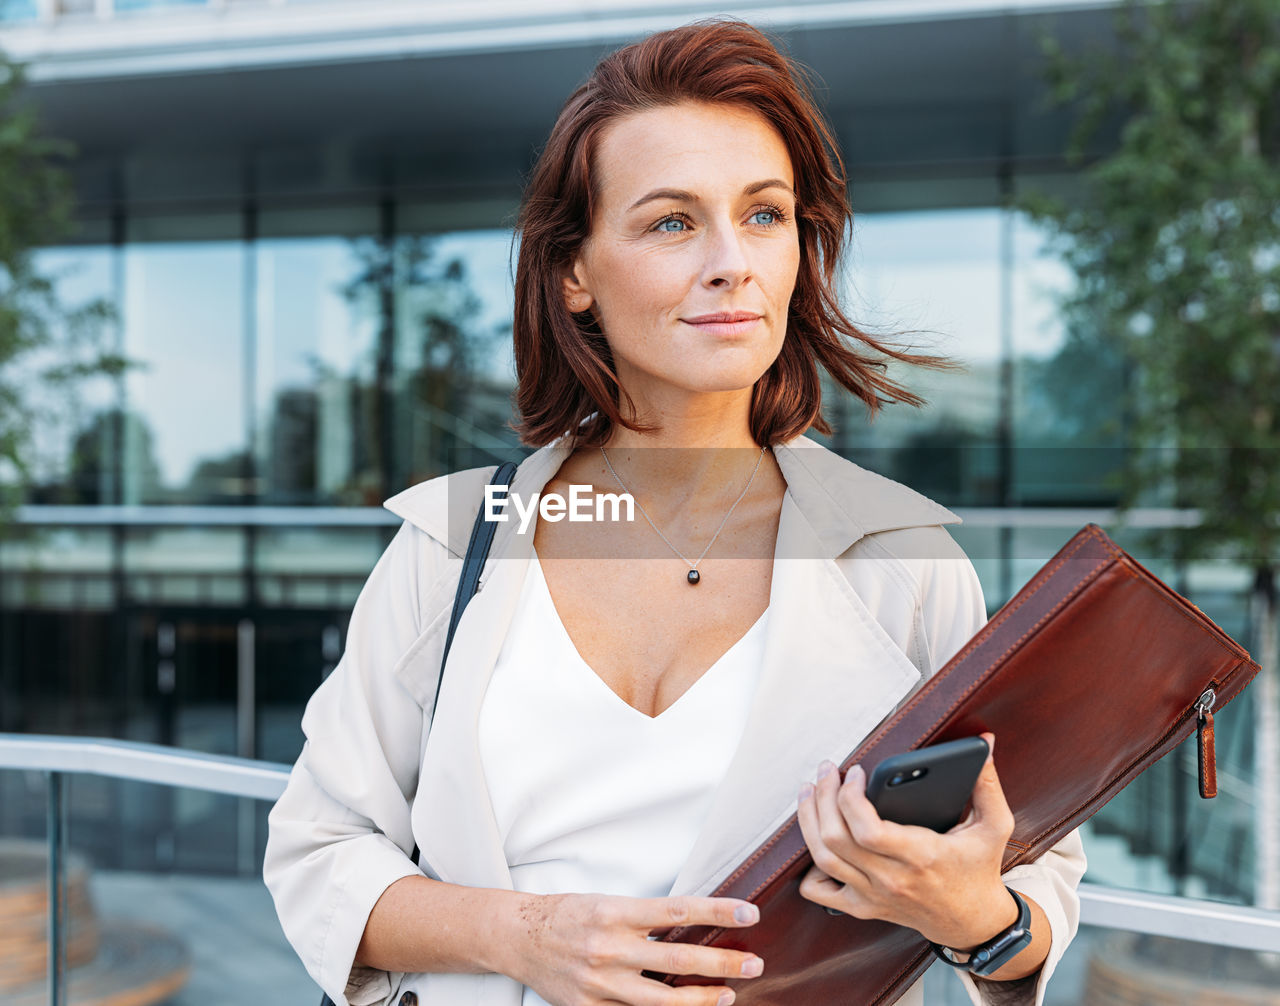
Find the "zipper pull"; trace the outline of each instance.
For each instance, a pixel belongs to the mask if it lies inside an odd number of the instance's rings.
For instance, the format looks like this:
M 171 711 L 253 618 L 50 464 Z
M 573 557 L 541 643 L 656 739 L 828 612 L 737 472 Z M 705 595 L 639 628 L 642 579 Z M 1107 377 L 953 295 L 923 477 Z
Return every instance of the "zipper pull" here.
M 1212 709 L 1216 701 L 1216 690 L 1211 686 L 1204 691 L 1197 701 L 1195 708 L 1198 719 L 1197 733 L 1198 747 L 1199 790 L 1201 798 L 1214 798 L 1217 793 L 1216 762 L 1216 752 L 1214 734 L 1214 722 Z

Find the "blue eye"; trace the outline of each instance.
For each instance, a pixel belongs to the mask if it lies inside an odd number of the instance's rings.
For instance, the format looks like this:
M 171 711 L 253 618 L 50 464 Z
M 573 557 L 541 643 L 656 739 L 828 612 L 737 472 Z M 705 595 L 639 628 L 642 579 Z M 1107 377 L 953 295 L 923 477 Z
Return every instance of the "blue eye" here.
M 656 228 L 663 231 L 674 232 L 684 231 L 685 227 L 685 221 L 677 217 L 671 217 L 661 221 Z
M 777 214 L 770 210 L 762 210 L 757 212 L 752 216 L 757 219 L 757 222 L 766 226 L 770 226 L 777 222 Z

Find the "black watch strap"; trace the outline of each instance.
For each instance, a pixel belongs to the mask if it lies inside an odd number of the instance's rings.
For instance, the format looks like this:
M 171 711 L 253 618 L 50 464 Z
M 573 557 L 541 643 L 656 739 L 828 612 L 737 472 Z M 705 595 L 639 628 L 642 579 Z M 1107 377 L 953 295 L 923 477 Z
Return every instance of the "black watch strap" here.
M 957 961 L 951 955 L 957 952 L 931 942 L 934 954 L 941 960 L 953 967 L 966 970 L 977 977 L 988 977 L 1006 964 L 1032 942 L 1030 909 L 1025 900 L 1014 890 L 1006 888 L 1018 907 L 1019 913 L 1017 920 L 1010 926 L 969 953 L 967 960 Z

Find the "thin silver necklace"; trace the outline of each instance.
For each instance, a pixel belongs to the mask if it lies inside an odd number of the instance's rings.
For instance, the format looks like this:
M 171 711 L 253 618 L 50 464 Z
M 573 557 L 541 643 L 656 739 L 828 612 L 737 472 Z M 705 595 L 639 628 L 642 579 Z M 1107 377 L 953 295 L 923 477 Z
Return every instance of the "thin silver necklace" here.
M 622 481 L 613 467 L 604 448 L 600 447 L 606 466 L 624 492 L 632 498 L 649 524 L 675 554 L 681 558 L 690 568 L 686 578 L 689 585 L 697 585 L 701 579 L 697 566 L 709 551 L 723 529 L 734 510 L 747 493 L 762 462 L 767 446 L 761 446 L 761 451 L 748 481 L 742 492 L 730 507 L 709 542 L 697 559 L 692 561 L 678 549 L 674 545 L 652 520 L 643 507 Z

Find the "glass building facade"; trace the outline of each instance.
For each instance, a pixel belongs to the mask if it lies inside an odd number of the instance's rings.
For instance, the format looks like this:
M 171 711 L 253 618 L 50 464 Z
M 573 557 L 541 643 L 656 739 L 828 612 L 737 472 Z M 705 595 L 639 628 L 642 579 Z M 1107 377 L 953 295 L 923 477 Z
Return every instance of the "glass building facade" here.
M 303 743 L 299 722 L 305 700 L 340 657 L 350 605 L 396 525 L 378 504 L 402 488 L 460 466 L 519 458 L 524 452 L 511 430 L 513 220 L 522 175 L 570 87 L 608 44 L 600 41 L 411 59 L 416 85 L 390 60 L 345 64 L 331 73 L 356 91 L 329 109 L 316 65 L 151 77 L 145 93 L 124 75 L 100 80 L 120 146 L 77 104 L 91 85 L 54 73 L 33 88 L 52 121 L 81 142 L 77 233 L 38 255 L 66 303 L 103 299 L 117 314 L 108 335 L 133 364 L 124 377 L 85 386 L 74 401 L 53 401 L 36 435 L 36 477 L 17 521 L 0 540 L 0 732 L 103 735 L 290 763 Z M 927 408 L 890 407 L 872 423 L 859 403 L 829 391 L 830 447 L 955 509 L 967 520 L 954 534 L 973 559 L 993 612 L 1080 526 L 1117 502 L 1112 478 L 1126 447 L 1117 367 L 1067 353 L 1054 297 L 1072 282 L 1011 198 L 1028 186 L 1072 189 L 1049 118 L 1003 100 L 1019 79 L 991 68 L 989 104 L 948 84 L 992 52 L 1013 62 L 1033 51 L 1032 27 L 991 18 L 849 27 L 848 47 L 879 73 L 874 34 L 904 33 L 890 50 L 913 53 L 894 88 L 847 90 L 841 30 L 796 28 L 793 49 L 831 83 L 826 99 L 850 165 L 855 225 L 842 281 L 851 316 L 865 327 L 961 361 L 960 372 L 891 371 L 930 401 Z M 1141 777 L 1090 823 L 1091 880 L 1247 902 L 1252 895 L 1252 711 L 1248 692 L 1219 718 L 1221 797 L 1207 805 L 1194 796 L 1194 753 L 1178 752 Z M 73 825 L 103 864 L 249 873 L 263 841 L 265 808 L 251 809 L 248 825 L 219 798 L 155 791 L 128 830 L 92 826 L 137 787 L 85 779 L 72 806 Z M 1112 534 L 1248 646 L 1247 571 L 1221 561 L 1178 566 L 1147 550 L 1133 525 Z M 0 776 L 0 834 L 37 831 L 42 811 L 19 777 Z M 195 115 L 218 107 L 203 147 L 180 118 L 150 146 L 138 137 L 174 115 L 162 78 Z M 381 124 L 376 143 L 361 138 L 359 103 Z M 38 5 L 17 3 L 6 14 L 22 31 Z M 1078 17 L 1060 27 L 1067 41 L 1096 29 Z M 115 12 L 159 5 L 115 1 Z M 133 94 L 143 126 L 128 121 Z

